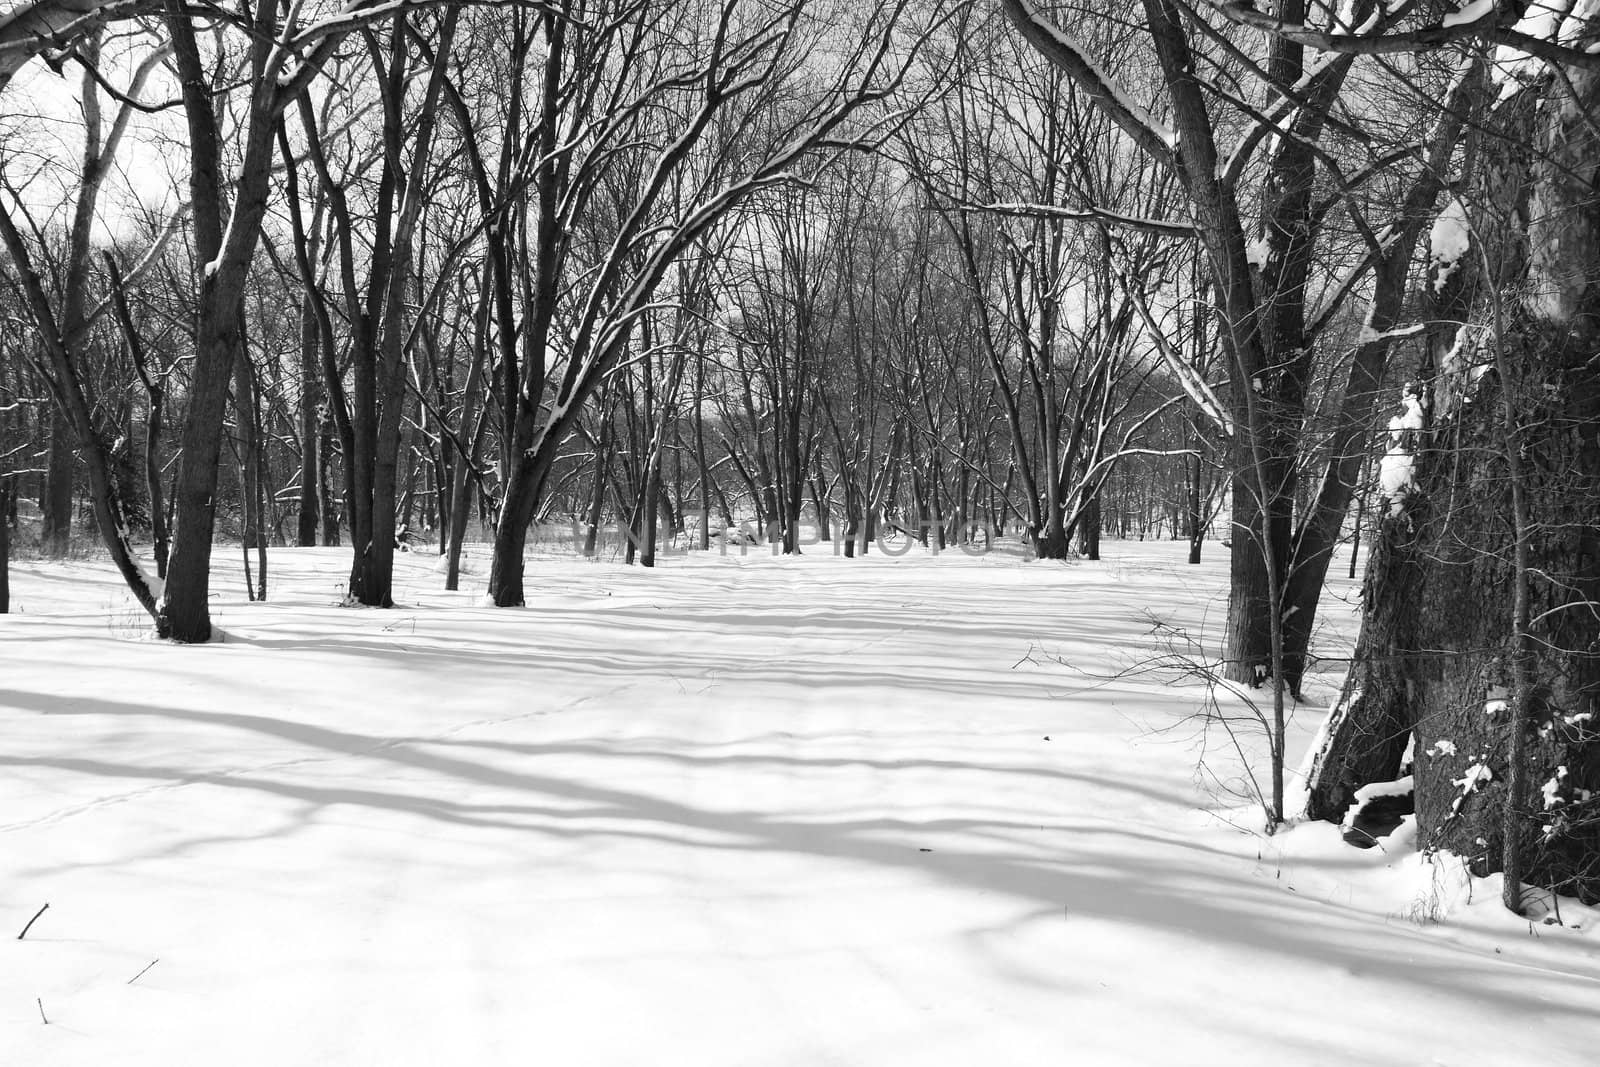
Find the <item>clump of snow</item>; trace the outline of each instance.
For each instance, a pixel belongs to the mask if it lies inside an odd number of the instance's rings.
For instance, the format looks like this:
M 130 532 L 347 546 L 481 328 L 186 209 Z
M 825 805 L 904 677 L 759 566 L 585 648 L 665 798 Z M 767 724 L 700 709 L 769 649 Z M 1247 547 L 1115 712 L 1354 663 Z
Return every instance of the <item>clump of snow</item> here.
M 1392 419 L 1389 425 L 1390 432 L 1397 432 L 1407 430 L 1421 430 L 1424 425 L 1424 415 L 1420 401 L 1418 397 L 1409 393 L 1403 397 L 1404 408 L 1401 414 Z
M 1430 230 L 1430 261 L 1433 274 L 1433 291 L 1438 294 L 1459 267 L 1460 261 L 1471 247 L 1471 227 L 1464 207 L 1459 199 L 1451 196 Z
M 1391 419 L 1389 425 L 1389 442 L 1384 456 L 1380 459 L 1378 475 L 1381 496 L 1390 502 L 1390 515 L 1398 515 L 1403 511 L 1406 498 L 1415 491 L 1415 457 L 1409 435 L 1423 428 L 1425 419 L 1420 399 L 1408 390 L 1402 397 L 1404 407 L 1401 414 Z
M 1488 757 L 1480 756 L 1478 760 L 1468 767 L 1461 778 L 1453 779 L 1452 783 L 1462 791 L 1452 802 L 1452 810 L 1458 810 L 1463 801 L 1483 784 L 1492 781 L 1494 776 L 1492 770 L 1484 761 Z
M 165 587 L 165 579 L 146 569 L 139 561 L 134 562 L 152 597 L 158 600 L 163 596 Z
M 1358 804 L 1363 804 L 1380 797 L 1403 796 L 1414 791 L 1414 776 L 1407 775 L 1394 781 L 1370 783 L 1356 790 L 1355 797 Z
M 1454 379 L 1460 376 L 1464 367 L 1464 358 L 1463 347 L 1467 333 L 1463 330 L 1458 330 L 1454 342 L 1441 358 L 1440 365 L 1441 376 L 1450 379 Z
M 1572 45 L 1583 32 L 1596 11 L 1594 0 L 1580 0 L 1575 9 L 1573 0 L 1533 0 L 1513 30 L 1517 33 L 1542 40 Z M 1490 76 L 1500 84 L 1499 100 L 1503 102 L 1545 70 L 1545 62 L 1512 45 L 1502 45 L 1496 48 Z
M 1428 755 L 1436 758 L 1444 756 L 1453 756 L 1457 754 L 1457 747 L 1452 741 L 1445 739 L 1438 739 L 1427 750 Z
M 1404 510 L 1405 497 L 1415 489 L 1415 457 L 1410 451 L 1393 446 L 1380 461 L 1379 472 L 1380 493 L 1390 501 L 1390 515 L 1398 515 Z
M 1553 776 L 1542 785 L 1541 790 L 1543 798 L 1543 810 L 1550 810 L 1565 801 L 1559 795 L 1562 782 L 1569 774 L 1566 765 L 1560 765 Z
M 1270 243 L 1264 234 L 1246 244 L 1246 258 L 1251 267 L 1259 270 L 1264 269 L 1270 258 L 1271 252 Z
M 1471 0 L 1458 11 L 1447 14 L 1441 21 L 1440 25 L 1446 28 L 1473 23 L 1492 13 L 1495 9 L 1495 0 Z
M 1402 797 L 1414 792 L 1414 778 L 1411 774 L 1392 781 L 1370 783 L 1357 789 L 1354 796 L 1354 801 L 1346 811 L 1342 824 L 1342 829 L 1348 830 L 1353 827 L 1357 819 L 1368 805 L 1374 800 L 1385 797 Z

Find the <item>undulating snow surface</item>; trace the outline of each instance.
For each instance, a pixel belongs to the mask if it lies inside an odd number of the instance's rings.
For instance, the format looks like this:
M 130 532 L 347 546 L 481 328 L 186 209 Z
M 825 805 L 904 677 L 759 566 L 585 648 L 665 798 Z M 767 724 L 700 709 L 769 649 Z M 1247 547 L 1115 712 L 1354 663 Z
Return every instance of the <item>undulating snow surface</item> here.
M 1600 1039 L 1600 962 L 1591 911 L 1564 904 L 1565 927 L 1512 920 L 1450 861 L 1343 847 L 1336 826 L 1312 824 L 1266 839 L 1247 810 L 1215 788 L 1241 770 L 1223 735 L 1213 734 L 1200 772 L 1193 683 L 1136 669 L 1155 650 L 1150 613 L 1197 636 L 1221 625 L 1225 549 L 1211 544 L 1205 567 L 1184 567 L 1181 545 L 1109 545 L 1107 563 L 1027 563 L 1013 555 L 836 559 L 821 545 L 799 560 L 729 554 L 666 559 L 655 572 L 553 557 L 531 562 L 527 610 L 481 608 L 481 557 L 459 593 L 443 593 L 429 557 L 402 557 L 396 611 L 338 607 L 344 550 L 274 551 L 271 602 L 245 604 L 236 556 L 220 553 L 216 606 L 227 640 L 201 648 L 157 644 L 105 564 L 16 565 L 14 615 L 0 618 L 0 1057 L 6 1067 L 796 1065 L 1356 1064 L 1592 1064 Z M 1347 650 L 1350 608 L 1330 596 L 1324 655 Z M 1291 767 L 1318 723 L 1309 708 L 1296 715 Z M 1333 666 L 1313 687 L 1326 699 L 1337 676 Z

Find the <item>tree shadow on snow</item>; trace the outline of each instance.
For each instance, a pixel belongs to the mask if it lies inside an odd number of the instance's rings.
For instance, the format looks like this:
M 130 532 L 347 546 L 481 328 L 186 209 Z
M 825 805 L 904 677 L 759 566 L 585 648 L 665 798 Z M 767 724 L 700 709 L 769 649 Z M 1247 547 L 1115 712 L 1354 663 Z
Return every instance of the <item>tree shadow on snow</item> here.
M 903 871 L 934 883 L 1011 897 L 1036 916 L 1056 912 L 1165 931 L 1192 941 L 1241 944 L 1271 954 L 1316 959 L 1325 967 L 1536 1014 L 1591 1019 L 1589 1012 L 1559 1003 L 1573 981 L 1595 981 L 1593 968 L 1565 974 L 1518 968 L 1404 926 L 1380 926 L 1356 909 L 1301 899 L 1250 877 L 1236 858 L 1213 854 L 1216 870 L 1173 863 L 1170 849 L 1188 844 L 1177 839 L 1145 834 L 1139 850 L 1101 848 L 1098 839 L 1140 837 L 1135 831 L 1062 827 L 1023 852 L 1017 838 L 1039 824 L 982 817 L 811 819 L 758 811 L 709 809 L 630 788 L 537 772 L 542 755 L 574 755 L 573 745 L 506 747 L 516 769 L 472 759 L 455 743 L 448 754 L 432 750 L 435 740 L 356 733 L 259 715 L 174 709 L 106 700 L 82 700 L 63 711 L 53 697 L 0 689 L 0 705 L 38 713 L 145 717 L 270 737 L 300 746 L 303 755 L 254 768 L 211 770 L 174 763 L 149 764 L 76 756 L 0 756 L 0 767 L 37 768 L 171 787 L 208 786 L 281 798 L 297 806 L 301 823 L 333 805 L 352 805 L 452 826 L 501 829 L 571 840 L 649 841 L 686 849 L 788 854 Z M 866 766 L 881 772 L 996 775 L 996 801 L 1004 803 L 1005 775 L 1046 773 L 1065 788 L 1144 791 L 1166 804 L 1183 800 L 1108 776 L 1070 770 L 994 769 L 958 761 L 814 759 L 803 754 L 776 756 L 650 754 L 630 749 L 625 756 L 707 764 L 750 762 L 791 764 L 798 772 Z M 322 785 L 291 780 L 295 765 L 352 758 L 377 762 L 349 773 L 360 785 Z M 936 835 L 954 832 L 979 839 L 964 848 Z M 1431 958 L 1404 960 L 1400 941 Z M 618 756 L 598 745 L 585 755 Z M 922 852 L 918 841 L 936 842 L 936 851 Z M 478 801 L 483 790 L 506 794 Z

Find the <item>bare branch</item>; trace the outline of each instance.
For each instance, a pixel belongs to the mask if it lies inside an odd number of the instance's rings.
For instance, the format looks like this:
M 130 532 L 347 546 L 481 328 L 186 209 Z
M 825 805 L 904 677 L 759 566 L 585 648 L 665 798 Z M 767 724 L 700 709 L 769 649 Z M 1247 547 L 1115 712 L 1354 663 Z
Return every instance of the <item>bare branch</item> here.
M 1435 50 L 1450 44 L 1474 40 L 1509 46 L 1554 64 L 1600 70 L 1600 53 L 1533 36 L 1515 29 L 1520 17 L 1516 9 L 1489 7 L 1477 18 L 1459 22 L 1460 13 L 1416 30 L 1402 32 L 1348 33 L 1314 28 L 1298 22 L 1286 21 L 1252 7 L 1248 0 L 1228 0 L 1215 6 L 1227 19 L 1324 51 L 1359 54 L 1415 53 Z

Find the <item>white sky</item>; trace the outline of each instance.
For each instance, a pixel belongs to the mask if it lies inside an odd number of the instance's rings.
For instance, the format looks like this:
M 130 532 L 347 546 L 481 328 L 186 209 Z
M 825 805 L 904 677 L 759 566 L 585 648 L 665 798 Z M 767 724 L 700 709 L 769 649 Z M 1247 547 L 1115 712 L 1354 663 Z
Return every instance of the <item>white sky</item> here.
M 23 200 L 41 226 L 51 222 L 64 225 L 81 168 L 83 133 L 81 105 L 82 67 L 69 62 L 59 75 L 37 58 L 22 69 L 0 95 L 0 162 L 8 179 L 23 189 Z M 156 114 L 134 114 L 101 194 L 97 240 L 103 242 L 139 231 L 138 220 L 153 212 L 164 213 L 177 203 L 187 164 L 181 113 L 175 108 Z M 134 63 L 149 51 L 150 38 L 142 37 L 108 44 L 102 73 L 113 85 L 126 85 Z M 172 100 L 176 87 L 163 71 L 156 71 L 139 97 L 146 102 Z M 102 91 L 102 126 L 108 131 L 119 105 Z

